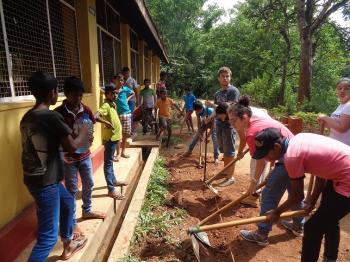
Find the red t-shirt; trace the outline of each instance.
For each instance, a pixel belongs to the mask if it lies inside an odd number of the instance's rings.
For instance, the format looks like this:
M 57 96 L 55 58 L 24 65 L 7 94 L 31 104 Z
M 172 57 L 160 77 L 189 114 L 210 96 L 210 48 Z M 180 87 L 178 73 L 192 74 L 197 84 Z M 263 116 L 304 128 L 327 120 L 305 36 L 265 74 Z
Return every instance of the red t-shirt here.
M 72 136 L 74 137 L 78 136 L 78 132 L 76 123 L 86 113 L 88 114 L 91 121 L 92 121 L 95 125 L 96 121 L 92 112 L 89 107 L 88 107 L 82 103 L 81 104 L 79 112 L 75 114 L 67 108 L 66 104 L 66 100 L 64 100 L 61 106 L 58 107 L 54 110 L 56 111 L 62 115 L 66 123 L 73 131 Z M 82 160 L 86 158 L 91 154 L 89 150 L 86 152 L 81 154 L 75 153 L 71 154 L 67 153 L 65 155 L 65 159 L 69 161 L 77 161 Z
M 306 172 L 318 177 L 333 181 L 334 190 L 338 193 L 346 197 L 350 197 L 350 147 L 343 143 L 328 137 L 307 133 L 300 133 L 291 139 L 289 142 L 288 148 L 284 156 L 284 161 L 288 174 L 291 179 L 297 179 L 304 178 Z
M 246 139 L 250 152 L 251 156 L 253 156 L 255 151 L 255 138 L 256 134 L 263 130 L 267 128 L 275 128 L 280 129 L 283 137 L 289 139 L 293 137 L 293 135 L 290 130 L 281 123 L 276 120 L 275 120 L 271 118 L 261 117 L 259 118 L 255 118 L 250 120 L 249 126 L 246 132 Z

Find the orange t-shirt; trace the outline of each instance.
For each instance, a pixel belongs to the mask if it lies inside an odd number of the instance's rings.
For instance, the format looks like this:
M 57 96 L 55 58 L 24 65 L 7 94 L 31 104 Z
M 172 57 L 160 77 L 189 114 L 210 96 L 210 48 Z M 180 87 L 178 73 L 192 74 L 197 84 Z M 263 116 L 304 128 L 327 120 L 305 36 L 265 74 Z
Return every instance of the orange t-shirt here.
M 170 107 L 174 105 L 174 101 L 171 99 L 167 97 L 166 100 L 162 100 L 161 98 L 158 99 L 156 103 L 156 108 L 160 109 L 159 110 L 159 116 L 161 117 L 170 118 Z

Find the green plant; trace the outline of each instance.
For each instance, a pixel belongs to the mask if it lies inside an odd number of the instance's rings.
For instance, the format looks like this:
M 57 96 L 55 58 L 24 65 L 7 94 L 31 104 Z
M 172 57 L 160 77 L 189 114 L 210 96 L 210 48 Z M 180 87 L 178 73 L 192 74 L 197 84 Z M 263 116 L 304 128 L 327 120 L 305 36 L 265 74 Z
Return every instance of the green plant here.
M 136 258 L 132 257 L 134 256 L 128 255 L 126 256 L 124 256 L 121 260 L 120 258 L 119 262 L 144 262 L 143 260 Z
M 167 231 L 170 226 L 178 225 L 187 213 L 183 209 L 176 208 L 173 210 L 166 210 L 163 206 L 165 203 L 165 196 L 167 192 L 167 181 L 168 171 L 165 167 L 165 163 L 164 159 L 159 157 L 155 162 L 154 166 L 148 186 L 145 201 L 140 213 L 138 223 L 135 232 L 134 241 L 139 242 L 146 234 L 151 234 L 157 237 L 165 237 Z

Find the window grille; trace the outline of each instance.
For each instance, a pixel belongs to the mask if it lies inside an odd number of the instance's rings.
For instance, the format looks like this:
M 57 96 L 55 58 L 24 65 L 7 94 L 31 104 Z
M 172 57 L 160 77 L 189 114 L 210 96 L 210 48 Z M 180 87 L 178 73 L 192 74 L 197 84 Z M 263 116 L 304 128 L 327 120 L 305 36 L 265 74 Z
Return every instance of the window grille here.
M 134 33 L 131 29 L 130 32 L 130 44 L 131 48 L 135 50 L 136 51 L 138 51 L 138 38 L 136 34 L 137 33 Z
M 139 72 L 139 54 L 133 51 L 131 51 L 131 74 L 134 79 L 138 82 L 139 82 L 138 76 Z
M 151 79 L 151 76 L 149 62 L 149 49 L 147 45 L 144 45 L 144 66 L 145 74 L 145 78 Z
M 0 0 L 2 22 L 2 28 L 7 31 L 2 30 L 0 40 L 0 59 L 1 63 L 0 68 L 1 72 L 0 81 L 0 99 L 3 98 L 31 95 L 27 85 L 28 78 L 32 72 L 39 70 L 54 74 L 57 78 L 59 82 L 59 91 L 62 92 L 64 78 L 73 75 L 80 77 L 79 51 L 77 38 L 76 19 L 74 5 L 74 0 L 65 2 L 62 0 L 38 0 L 34 1 L 20 0 L 13 1 L 9 0 Z M 14 92 L 11 92 L 11 87 L 10 76 L 12 76 Z M 8 46 L 8 53 L 4 47 L 6 42 Z M 6 32 L 8 39 L 3 39 Z
M 96 0 L 96 10 L 98 38 L 98 46 L 100 78 L 100 84 L 101 86 L 109 83 L 114 75 L 120 72 L 122 67 L 121 62 L 122 58 L 121 57 L 120 29 L 120 15 L 116 10 L 116 6 L 115 1 Z

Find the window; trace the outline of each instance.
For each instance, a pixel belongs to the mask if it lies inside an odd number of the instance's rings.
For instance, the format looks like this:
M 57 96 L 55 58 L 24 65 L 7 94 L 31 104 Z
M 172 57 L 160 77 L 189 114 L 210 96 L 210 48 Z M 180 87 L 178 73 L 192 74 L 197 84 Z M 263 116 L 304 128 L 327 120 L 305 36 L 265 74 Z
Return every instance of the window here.
M 121 71 L 121 54 L 120 31 L 120 18 L 119 13 L 115 10 L 115 6 L 108 1 L 104 0 L 96 0 L 96 9 L 98 41 L 100 80 L 101 86 L 109 83 L 115 74 Z
M 139 82 L 138 80 L 139 74 L 139 61 L 138 42 L 138 38 L 136 34 L 133 30 L 130 30 L 130 44 L 131 66 L 131 74 L 136 81 Z
M 0 0 L 0 15 L 2 19 L 2 28 L 0 40 L 0 56 L 1 64 L 0 68 L 1 72 L 0 81 L 0 99 L 3 101 L 17 97 L 30 95 L 27 84 L 28 78 L 32 72 L 40 70 L 54 74 L 59 82 L 59 91 L 63 92 L 63 82 L 66 77 L 73 75 L 80 77 L 79 49 L 78 45 L 75 8 L 71 5 L 73 1 L 66 2 L 58 0 L 52 0 L 48 1 L 42 0 L 32 1 L 20 0 L 16 1 L 6 0 Z M 3 36 L 7 34 L 7 39 Z

